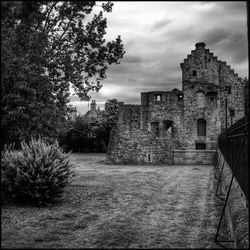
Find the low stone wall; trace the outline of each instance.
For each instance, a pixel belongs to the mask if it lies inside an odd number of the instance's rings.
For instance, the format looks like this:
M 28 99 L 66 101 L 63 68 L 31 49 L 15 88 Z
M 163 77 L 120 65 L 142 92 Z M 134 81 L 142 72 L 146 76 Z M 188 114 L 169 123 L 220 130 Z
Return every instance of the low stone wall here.
M 243 192 L 240 186 L 235 178 L 234 179 L 230 191 L 229 196 L 226 207 L 225 214 L 228 227 L 231 233 L 231 236 L 234 241 L 235 246 L 234 247 L 238 249 L 249 249 L 249 215 L 248 204 Z M 226 197 L 227 192 L 232 176 L 232 171 L 226 161 L 222 173 L 222 181 L 220 185 L 220 192 Z M 219 165 L 219 169 L 221 170 L 224 161 L 224 157 L 219 150 L 218 154 L 221 155 Z
M 214 165 L 215 159 L 215 158 L 217 151 L 215 150 L 174 150 L 173 153 L 173 161 L 174 165 Z

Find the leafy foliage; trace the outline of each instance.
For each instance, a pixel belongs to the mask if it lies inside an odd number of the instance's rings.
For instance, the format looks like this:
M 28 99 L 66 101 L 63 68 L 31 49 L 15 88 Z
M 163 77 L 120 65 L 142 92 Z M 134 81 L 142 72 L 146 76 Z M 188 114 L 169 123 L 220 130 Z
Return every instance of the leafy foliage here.
M 96 118 L 86 119 L 86 117 L 77 117 L 75 121 L 71 121 L 70 127 L 66 133 L 62 136 L 61 136 L 59 141 L 61 146 L 65 148 L 65 150 L 69 151 L 78 152 L 106 152 L 107 146 L 107 139 L 104 135 L 101 124 L 101 120 Z
M 110 99 L 112 100 L 108 100 L 105 104 L 105 109 L 103 115 L 104 118 L 107 126 L 110 128 L 111 128 L 115 125 L 116 125 L 118 119 L 119 105 L 119 104 L 116 99 Z
M 102 86 L 101 81 L 106 78 L 106 72 L 109 64 L 117 64 L 125 52 L 119 35 L 114 41 L 106 42 L 105 38 L 107 23 L 102 11 L 90 18 L 89 17 L 96 5 L 94 1 L 8 1 L 1 2 L 2 12 L 1 26 L 2 46 L 1 66 L 2 70 L 1 81 L 1 110 L 2 116 L 1 127 L 3 143 L 29 138 L 38 135 L 56 137 L 63 130 L 69 110 L 69 88 L 71 84 L 81 99 L 89 99 L 88 92 L 92 90 L 98 91 Z M 103 11 L 112 12 L 112 3 L 108 2 L 101 5 Z
M 1 161 L 2 165 L 2 186 L 4 193 L 8 196 L 19 200 L 34 201 L 39 204 L 54 200 L 55 198 L 60 197 L 63 192 L 64 187 L 68 184 L 73 174 L 73 166 L 70 162 L 69 154 L 64 154 L 56 142 L 52 144 L 49 144 L 40 139 L 37 140 L 33 139 L 28 143 L 23 141 L 21 144 L 21 151 L 15 151 L 6 148 L 2 153 L 2 157 Z
M 69 128 L 65 134 L 60 140 L 60 144 L 68 150 L 72 150 L 74 152 L 106 152 L 108 147 L 110 131 L 117 122 L 118 118 L 119 104 L 116 99 L 110 99 L 105 104 L 105 110 L 101 111 L 100 115 L 95 116 L 91 116 L 77 117 L 75 121 L 71 121 Z

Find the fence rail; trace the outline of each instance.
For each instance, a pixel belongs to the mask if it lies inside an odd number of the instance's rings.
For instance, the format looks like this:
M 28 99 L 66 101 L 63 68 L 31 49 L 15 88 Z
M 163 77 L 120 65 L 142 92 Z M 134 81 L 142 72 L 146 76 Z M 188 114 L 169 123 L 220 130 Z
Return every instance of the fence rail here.
M 226 131 L 220 135 L 218 141 L 220 150 L 230 167 L 233 173 L 236 167 L 237 169 L 235 173 L 235 177 L 241 188 L 244 193 L 247 200 L 249 203 L 249 178 L 248 173 L 249 175 L 248 158 L 248 127 L 249 123 L 248 120 L 249 116 L 245 116 L 234 124 Z M 237 162 L 238 156 L 242 143 L 244 143 L 241 153 L 239 157 L 239 162 L 237 167 Z

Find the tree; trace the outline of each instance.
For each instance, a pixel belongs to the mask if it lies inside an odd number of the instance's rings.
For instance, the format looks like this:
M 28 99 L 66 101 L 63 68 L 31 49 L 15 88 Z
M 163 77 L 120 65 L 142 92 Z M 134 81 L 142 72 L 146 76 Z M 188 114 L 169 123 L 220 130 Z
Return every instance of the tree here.
M 63 137 L 62 136 L 60 141 L 62 145 L 69 149 L 75 152 L 103 152 L 107 151 L 109 139 L 110 130 L 114 127 L 118 120 L 119 104 L 116 99 L 110 99 L 105 104 L 105 110 L 101 111 L 101 115 L 86 117 L 87 116 L 81 117 L 77 117 L 75 121 L 70 121 L 69 128 Z
M 102 86 L 101 81 L 106 78 L 106 72 L 110 64 L 117 64 L 125 53 L 120 36 L 114 41 L 105 42 L 105 38 L 107 23 L 102 11 L 97 14 L 88 22 L 84 22 L 95 6 L 95 2 L 89 1 L 33 1 L 29 2 L 23 1 L 14 1 L 12 2 L 1 2 L 2 12 L 1 26 L 2 30 L 2 57 L 1 64 L 2 68 L 1 85 L 2 94 L 1 103 L 2 118 L 1 131 L 5 135 L 4 142 L 16 138 L 26 138 L 32 135 L 57 136 L 64 125 L 69 109 L 69 87 L 71 83 L 79 97 L 83 100 L 89 99 L 88 92 L 92 90 L 98 91 Z M 112 12 L 112 3 L 108 2 L 102 5 L 103 11 Z
M 72 150 L 74 152 L 82 152 L 82 148 L 89 144 L 88 141 L 88 136 L 89 128 L 88 124 L 85 119 L 81 117 L 77 117 L 75 121 L 70 121 L 71 124 L 65 134 L 60 139 L 60 145 L 64 147 L 68 150 Z
M 106 148 L 108 148 L 110 132 L 113 127 L 117 124 L 118 118 L 119 108 L 119 104 L 116 99 L 110 99 L 112 100 L 108 100 L 105 104 L 105 108 L 102 112 L 101 121 L 99 121 L 99 125 L 95 131 L 97 137 L 102 138 L 104 140 Z
M 119 104 L 116 99 L 110 99 L 112 100 L 108 100 L 105 104 L 105 109 L 103 113 L 103 116 L 106 121 L 106 123 L 107 127 L 111 129 L 114 125 L 116 125 L 118 119 L 119 105 Z
M 107 148 L 105 141 L 105 135 L 106 131 L 103 125 L 103 118 L 94 118 L 86 119 L 86 117 L 82 117 L 78 116 L 75 121 L 70 121 L 70 126 L 65 135 L 60 138 L 60 145 L 66 149 L 75 152 L 105 152 Z

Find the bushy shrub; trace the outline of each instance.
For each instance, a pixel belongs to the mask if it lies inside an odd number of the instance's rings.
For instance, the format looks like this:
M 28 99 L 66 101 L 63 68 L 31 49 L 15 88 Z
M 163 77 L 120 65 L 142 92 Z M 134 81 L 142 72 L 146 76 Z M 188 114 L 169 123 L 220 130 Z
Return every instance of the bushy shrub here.
M 1 164 L 2 162 L 2 187 L 5 194 L 10 197 L 26 201 L 34 201 L 40 204 L 52 201 L 62 195 L 64 187 L 69 183 L 73 174 L 73 166 L 70 161 L 69 154 L 64 154 L 61 148 L 59 147 L 57 142 L 50 144 L 40 139 L 36 140 L 32 138 L 29 143 L 21 142 L 21 151 L 16 151 L 6 148 L 2 153 Z

